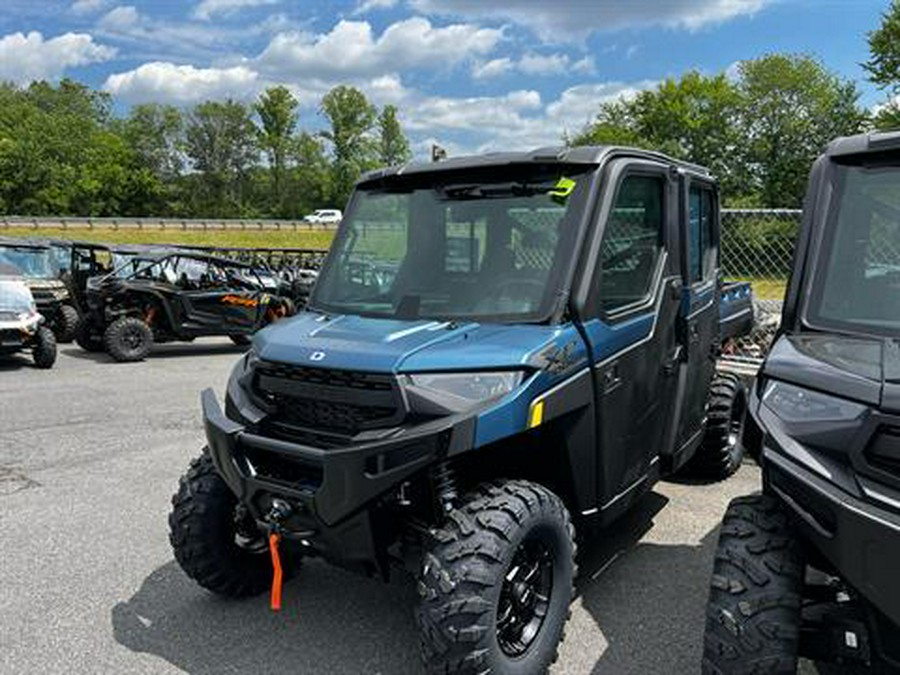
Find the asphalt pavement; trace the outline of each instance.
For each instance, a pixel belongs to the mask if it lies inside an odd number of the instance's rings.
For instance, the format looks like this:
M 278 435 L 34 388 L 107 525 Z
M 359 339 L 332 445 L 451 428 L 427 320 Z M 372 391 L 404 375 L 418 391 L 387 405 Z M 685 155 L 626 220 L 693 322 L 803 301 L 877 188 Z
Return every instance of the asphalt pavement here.
M 203 445 L 198 392 L 209 385 L 222 393 L 226 378 L 240 351 L 225 340 L 203 340 L 191 344 L 161 346 L 145 363 L 123 364 L 64 345 L 54 370 L 34 370 L 26 355 L 0 363 L 0 673 L 127 673 L 420 674 L 412 609 L 416 598 L 412 581 L 400 578 L 389 584 L 368 580 L 312 560 L 304 563 L 296 579 L 285 586 L 284 612 L 270 614 L 266 597 L 232 603 L 215 598 L 192 583 L 174 562 L 169 544 L 166 519 L 179 476 Z M 718 522 L 730 498 L 758 490 L 758 469 L 747 465 L 727 483 L 708 485 L 662 482 L 627 517 L 583 546 L 577 598 L 554 674 L 643 675 L 699 672 L 704 609 Z

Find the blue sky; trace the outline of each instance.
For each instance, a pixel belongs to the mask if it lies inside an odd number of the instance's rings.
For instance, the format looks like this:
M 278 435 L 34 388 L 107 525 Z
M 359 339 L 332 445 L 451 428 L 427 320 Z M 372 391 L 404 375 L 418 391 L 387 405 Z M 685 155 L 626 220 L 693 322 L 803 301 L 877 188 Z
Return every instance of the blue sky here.
M 866 83 L 859 63 L 867 58 L 866 32 L 876 27 L 889 0 L 320 0 L 130 0 L 0 0 L 0 78 L 20 82 L 69 76 L 110 92 L 120 112 L 138 102 L 155 101 L 187 106 L 207 98 L 251 99 L 270 84 L 288 84 L 301 102 L 301 125 L 315 129 L 323 124 L 316 108 L 323 93 L 340 82 L 359 86 L 378 104 L 396 103 L 418 153 L 436 141 L 456 152 L 529 147 L 558 142 L 564 132 L 577 132 L 589 121 L 602 101 L 628 95 L 694 68 L 711 74 L 771 51 L 815 54 L 832 70 L 859 82 L 866 107 L 881 104 L 885 96 Z

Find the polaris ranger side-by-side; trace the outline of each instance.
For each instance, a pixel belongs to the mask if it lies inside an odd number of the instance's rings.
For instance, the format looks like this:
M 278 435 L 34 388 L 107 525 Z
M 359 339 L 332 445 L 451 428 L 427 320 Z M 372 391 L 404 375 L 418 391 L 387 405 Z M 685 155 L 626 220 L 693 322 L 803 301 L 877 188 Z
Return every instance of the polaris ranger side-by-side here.
M 45 319 L 38 311 L 30 289 L 23 279 L 17 275 L 19 270 L 0 262 L 0 356 L 6 356 L 30 349 L 35 367 L 42 369 L 51 369 L 56 360 L 57 348 L 55 336 L 44 324 Z
M 189 576 L 214 593 L 239 597 L 271 589 L 277 605 L 283 558 L 312 555 L 383 576 L 395 560 L 416 569 L 421 600 L 417 613 L 426 667 L 440 673 L 540 673 L 554 660 L 568 614 L 575 571 L 574 525 L 603 525 L 623 513 L 661 477 L 689 465 L 699 473 L 722 479 L 737 469 L 742 455 L 736 436 L 743 419 L 744 394 L 736 379 L 714 373 L 723 330 L 745 331 L 753 319 L 748 285 L 728 287 L 725 309 L 719 270 L 719 226 L 717 186 L 706 170 L 656 154 L 608 147 L 491 155 L 373 172 L 359 182 L 304 314 L 261 331 L 231 373 L 223 412 L 210 389 L 201 395 L 208 446 L 182 479 L 170 519 L 174 555 Z
M 708 607 L 703 673 L 795 673 L 799 656 L 835 666 L 843 673 L 862 666 L 880 673 L 900 673 L 900 137 L 899 133 L 855 136 L 835 141 L 813 167 L 780 332 L 751 393 L 744 446 L 761 461 L 763 494 L 734 501 L 727 511 L 720 537 Z
M 79 321 L 79 313 L 73 305 L 69 290 L 61 279 L 55 253 L 48 243 L 40 241 L 4 237 L 0 239 L 0 262 L 17 268 L 31 291 L 39 311 L 59 342 L 70 342 L 76 337 Z

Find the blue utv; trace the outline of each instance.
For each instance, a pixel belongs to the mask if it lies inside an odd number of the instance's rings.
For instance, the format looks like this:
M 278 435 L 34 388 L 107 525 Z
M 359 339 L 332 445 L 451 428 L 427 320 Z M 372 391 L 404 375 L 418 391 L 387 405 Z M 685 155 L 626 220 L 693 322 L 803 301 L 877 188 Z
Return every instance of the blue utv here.
M 272 584 L 273 606 L 280 603 L 280 582 L 298 556 L 314 555 L 384 577 L 394 561 L 415 569 L 421 600 L 417 613 L 426 668 L 437 673 L 540 673 L 554 660 L 573 596 L 577 528 L 608 524 L 635 503 L 660 477 L 685 468 L 712 478 L 725 478 L 740 465 L 745 394 L 736 377 L 715 374 L 721 340 L 747 331 L 753 319 L 749 285 L 722 286 L 719 265 L 719 208 L 716 183 L 705 169 L 641 150 L 600 147 L 489 155 L 376 171 L 360 180 L 304 313 L 259 332 L 231 374 L 223 411 L 210 389 L 201 395 L 208 446 L 183 477 L 170 516 L 171 540 L 178 562 L 200 585 L 220 595 L 238 597 L 261 593 Z

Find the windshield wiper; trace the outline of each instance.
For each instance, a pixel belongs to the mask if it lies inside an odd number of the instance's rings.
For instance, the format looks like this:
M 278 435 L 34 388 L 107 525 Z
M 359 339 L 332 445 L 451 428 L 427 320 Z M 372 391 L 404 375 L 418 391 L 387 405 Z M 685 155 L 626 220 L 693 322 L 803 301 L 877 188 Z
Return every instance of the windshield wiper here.
M 506 183 L 495 184 L 486 184 L 458 185 L 444 187 L 441 191 L 444 198 L 457 200 L 501 198 L 510 196 L 519 197 L 531 196 L 549 193 L 553 188 L 552 184 L 542 184 Z

